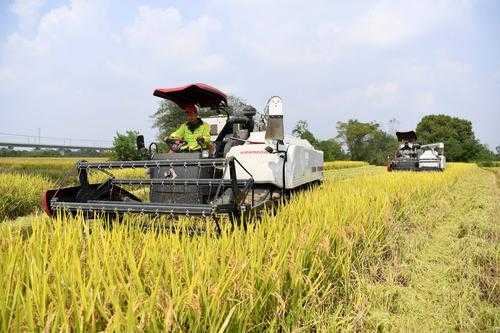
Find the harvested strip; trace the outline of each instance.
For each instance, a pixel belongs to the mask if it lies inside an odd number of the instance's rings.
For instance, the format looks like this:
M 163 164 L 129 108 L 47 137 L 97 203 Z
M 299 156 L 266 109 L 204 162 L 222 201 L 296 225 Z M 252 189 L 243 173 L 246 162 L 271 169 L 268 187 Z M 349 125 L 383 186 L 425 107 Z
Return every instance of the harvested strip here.
M 500 326 L 500 287 L 498 283 L 499 278 L 500 226 L 498 219 L 498 205 L 500 197 L 500 191 L 495 188 L 494 176 L 476 168 L 457 181 L 450 191 L 444 192 L 442 196 L 434 196 L 431 203 L 423 214 L 401 216 L 399 224 L 391 233 L 394 240 L 385 256 L 385 260 L 371 267 L 367 275 L 359 275 L 360 289 L 357 294 L 357 312 L 365 314 L 355 319 L 355 327 L 360 330 L 378 330 L 413 331 L 417 328 L 422 331 L 493 331 Z

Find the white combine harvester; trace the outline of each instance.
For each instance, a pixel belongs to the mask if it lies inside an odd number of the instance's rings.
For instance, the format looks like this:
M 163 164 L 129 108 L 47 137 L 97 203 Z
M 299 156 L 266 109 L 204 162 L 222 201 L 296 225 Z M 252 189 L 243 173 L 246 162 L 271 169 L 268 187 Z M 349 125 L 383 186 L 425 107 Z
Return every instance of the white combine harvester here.
M 417 143 L 417 137 L 415 131 L 409 131 L 407 132 L 396 132 L 396 135 L 399 142 L 399 147 L 395 154 L 394 158 L 388 163 L 388 171 L 398 170 L 417 171 L 443 171 L 446 166 L 446 159 L 444 155 L 444 143 L 437 143 L 422 145 Z
M 81 211 L 88 217 L 92 217 L 97 213 L 120 215 L 124 213 L 134 213 L 200 216 L 211 216 L 223 214 L 238 218 L 243 213 L 257 211 L 284 198 L 291 192 L 323 180 L 323 152 L 314 149 L 308 141 L 284 134 L 282 101 L 280 97 L 271 97 L 266 105 L 261 126 L 256 125 L 254 119 L 256 112 L 254 108 L 247 108 L 241 114 L 207 120 L 211 128 L 214 150 L 184 153 L 180 152 L 156 153 L 154 142 L 146 149 L 142 135 L 137 140 L 138 149 L 144 152 L 145 159 L 140 161 L 79 162 L 75 165 L 78 173 L 79 186 L 56 189 L 45 192 L 42 197 L 42 207 L 51 216 L 59 209 L 75 213 Z M 175 88 L 156 89 L 154 95 L 171 101 L 182 107 L 188 103 L 223 111 L 227 105 L 226 95 L 213 87 L 199 83 Z M 113 176 L 111 170 L 125 168 L 144 168 L 149 178 L 120 179 Z M 88 174 L 92 171 L 100 171 L 109 175 L 108 179 L 101 183 L 90 184 Z M 146 203 L 131 192 L 130 187 L 149 187 L 149 199 Z

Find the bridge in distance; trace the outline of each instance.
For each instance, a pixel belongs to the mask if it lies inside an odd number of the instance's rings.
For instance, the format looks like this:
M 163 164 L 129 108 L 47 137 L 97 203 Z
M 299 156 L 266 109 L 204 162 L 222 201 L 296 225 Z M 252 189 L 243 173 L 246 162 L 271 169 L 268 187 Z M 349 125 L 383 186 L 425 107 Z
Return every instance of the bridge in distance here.
M 34 143 L 4 142 L 0 142 L 0 147 L 8 147 L 9 149 L 18 148 L 32 148 L 39 149 L 43 148 L 58 149 L 89 149 L 101 151 L 107 150 L 111 150 L 111 147 L 94 146 L 78 145 L 72 145 L 48 144 Z

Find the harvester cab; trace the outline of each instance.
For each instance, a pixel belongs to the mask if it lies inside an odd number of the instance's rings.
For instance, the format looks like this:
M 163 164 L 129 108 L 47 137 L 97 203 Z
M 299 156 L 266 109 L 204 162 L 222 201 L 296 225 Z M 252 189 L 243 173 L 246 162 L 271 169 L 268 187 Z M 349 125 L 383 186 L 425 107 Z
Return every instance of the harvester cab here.
M 277 202 L 292 191 L 323 181 L 323 152 L 314 149 L 307 141 L 283 133 L 283 104 L 281 98 L 274 96 L 268 102 L 263 116 L 264 124 L 257 126 L 254 121 L 256 110 L 249 106 L 239 114 L 226 116 L 224 121 L 219 117 L 210 123 L 213 149 L 209 151 L 179 152 L 159 153 L 154 142 L 147 147 L 142 136 L 137 137 L 137 148 L 142 152 L 143 160 L 138 161 L 76 162 L 79 186 L 49 190 L 42 195 L 42 206 L 47 214 L 52 215 L 61 210 L 75 214 L 80 211 L 89 219 L 100 213 L 114 216 L 126 213 L 163 214 L 174 216 L 182 215 L 207 217 L 225 214 L 236 218 L 249 212 L 257 212 L 261 209 Z M 188 104 L 194 104 L 224 112 L 227 102 L 226 95 L 217 89 L 201 83 L 174 88 L 156 89 L 154 95 L 171 101 L 182 107 Z M 112 171 L 131 168 L 144 170 L 144 177 L 118 178 Z M 108 174 L 106 181 L 91 183 L 89 174 L 96 171 Z
M 407 132 L 396 132 L 396 134 L 399 144 L 398 148 L 394 155 L 393 159 L 389 161 L 388 167 L 388 171 L 395 171 L 400 170 L 405 171 L 443 171 L 446 165 L 446 160 L 444 154 L 444 144 L 440 143 L 421 145 L 417 143 L 417 137 L 415 131 L 409 131 Z

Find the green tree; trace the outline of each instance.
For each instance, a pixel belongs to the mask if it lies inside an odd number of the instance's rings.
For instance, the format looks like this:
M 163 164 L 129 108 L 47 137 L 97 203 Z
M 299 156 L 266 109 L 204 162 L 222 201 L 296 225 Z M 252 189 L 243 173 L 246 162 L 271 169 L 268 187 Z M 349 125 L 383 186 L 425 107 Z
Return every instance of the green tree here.
M 346 122 L 337 122 L 337 137 L 346 147 L 352 160 L 357 160 L 369 162 L 371 164 L 382 165 L 387 162 L 387 156 L 392 154 L 395 150 L 397 146 L 397 142 L 396 138 L 380 129 L 380 124 L 373 122 L 361 122 L 355 119 L 351 119 Z
M 425 144 L 430 143 L 443 142 L 445 146 L 445 154 L 448 161 L 462 161 L 466 162 L 476 160 L 488 160 L 493 158 L 493 154 L 486 146 L 481 144 L 476 138 L 472 128 L 472 123 L 465 119 L 439 114 L 441 115 L 431 115 L 425 116 L 421 119 L 416 128 L 416 132 L 419 142 Z
M 325 140 L 318 140 L 309 129 L 308 123 L 304 120 L 300 120 L 296 125 L 292 131 L 292 134 L 297 137 L 307 140 L 315 149 L 323 151 L 325 161 L 331 161 L 345 158 L 345 155 L 339 142 L 332 138 Z
M 160 139 L 165 137 L 169 135 L 173 132 L 183 123 L 187 120 L 185 112 L 176 104 L 170 101 L 166 100 L 162 100 L 159 104 L 157 111 L 152 115 L 154 122 L 153 127 L 158 128 L 159 132 L 158 138 Z
M 141 155 L 136 146 L 136 139 L 138 135 L 138 132 L 129 130 L 125 134 L 117 133 L 113 140 L 113 153 L 112 158 L 118 160 L 141 160 Z
M 397 140 L 394 136 L 387 133 L 379 129 L 374 135 L 372 142 L 371 158 L 367 160 L 370 164 L 383 165 L 387 164 L 388 156 L 392 156 L 396 150 L 398 146 Z
M 487 145 L 478 143 L 477 151 L 475 159 L 477 161 L 494 161 L 496 158 L 495 153 L 489 149 Z
M 328 139 L 319 141 L 318 145 L 315 148 L 324 152 L 324 160 L 327 161 L 341 160 L 346 159 L 346 156 L 342 149 L 342 147 L 340 143 L 336 140 L 333 138 Z
M 308 125 L 307 121 L 301 120 L 299 120 L 292 131 L 292 134 L 297 137 L 307 140 L 311 145 L 316 148 L 318 145 L 318 141 L 309 129 L 309 125 Z
M 227 98 L 227 104 L 228 104 L 225 110 L 226 113 L 230 115 L 233 114 L 238 114 L 242 112 L 245 108 L 251 106 L 251 105 L 247 103 L 244 99 L 234 95 L 228 95 Z

